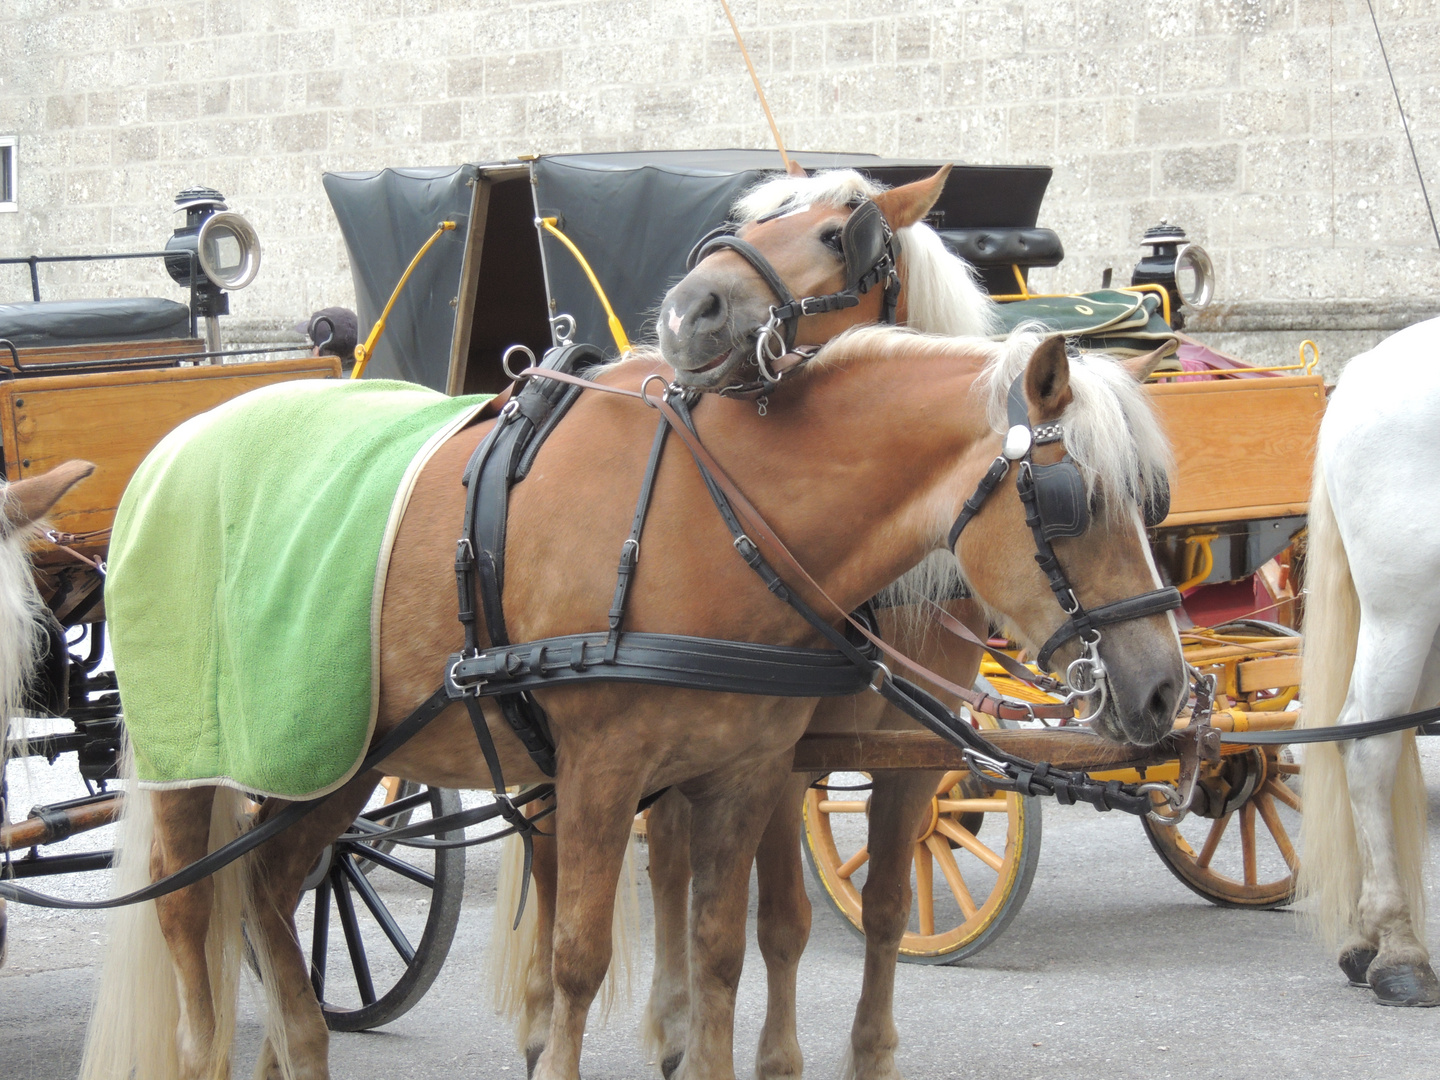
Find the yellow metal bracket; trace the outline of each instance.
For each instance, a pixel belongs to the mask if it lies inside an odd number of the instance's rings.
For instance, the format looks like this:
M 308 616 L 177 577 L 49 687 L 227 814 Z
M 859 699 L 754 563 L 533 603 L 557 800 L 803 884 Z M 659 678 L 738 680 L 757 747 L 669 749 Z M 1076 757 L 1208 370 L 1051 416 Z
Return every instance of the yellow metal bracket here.
M 440 222 L 436 230 L 417 252 L 398 282 L 379 318 L 373 326 L 365 342 L 356 346 L 355 355 L 356 364 L 351 374 L 352 379 L 360 378 L 374 351 L 375 347 L 385 328 L 388 317 L 398 297 L 421 259 L 444 232 L 456 229 L 456 222 L 447 220 Z
M 589 280 L 606 313 L 609 329 L 617 347 L 622 354 L 629 352 L 632 347 L 596 275 L 579 249 L 558 227 L 558 220 L 554 217 L 537 218 L 537 223 L 556 238 L 567 248 L 577 261 Z

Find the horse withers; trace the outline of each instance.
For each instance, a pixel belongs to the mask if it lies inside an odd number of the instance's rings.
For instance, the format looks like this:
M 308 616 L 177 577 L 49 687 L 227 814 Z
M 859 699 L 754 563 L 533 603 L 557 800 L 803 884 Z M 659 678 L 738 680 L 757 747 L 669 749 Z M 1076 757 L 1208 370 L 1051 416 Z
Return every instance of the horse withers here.
M 11 723 L 23 716 L 25 692 L 44 648 L 45 636 L 40 622 L 43 606 L 30 566 L 30 549 L 35 537 L 35 526 L 69 489 L 95 471 L 92 462 L 68 461 L 44 474 L 0 486 L 0 778 L 3 774 Z M 0 964 L 4 961 L 6 932 L 5 900 L 0 899 Z M 7 819 L 0 805 L 0 822 Z M 23 741 L 24 730 L 17 732 Z
M 1320 432 L 1310 507 L 1301 722 L 1306 729 L 1380 720 L 1440 705 L 1440 538 L 1434 496 L 1440 493 L 1440 369 L 1439 318 L 1404 329 L 1348 363 L 1328 404 Z M 1339 965 L 1354 986 L 1368 986 L 1382 1005 L 1440 1006 L 1440 988 L 1424 939 L 1427 794 L 1412 730 L 1338 743 L 1316 743 L 1305 748 L 1300 888 L 1312 901 L 1311 914 L 1327 940 L 1339 948 Z

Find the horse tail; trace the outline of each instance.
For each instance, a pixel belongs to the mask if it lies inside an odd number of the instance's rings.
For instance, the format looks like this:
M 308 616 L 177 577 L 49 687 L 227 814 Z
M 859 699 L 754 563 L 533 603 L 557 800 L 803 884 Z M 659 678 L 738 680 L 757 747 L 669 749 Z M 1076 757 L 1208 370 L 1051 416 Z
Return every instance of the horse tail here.
M 176 1043 L 180 1004 L 174 966 L 152 901 L 117 908 L 110 914 L 105 958 L 92 1009 L 80 1071 L 80 1080 L 127 1080 L 134 1075 L 154 1080 L 177 1080 L 180 1074 Z M 215 1056 L 225 1061 L 234 1036 L 241 943 L 241 883 L 244 870 L 234 862 L 215 874 L 206 951 L 215 1016 Z M 120 895 L 151 884 L 151 852 L 154 834 L 153 793 L 136 786 L 133 759 L 127 749 L 121 768 L 127 790 L 117 846 L 114 895 Z M 208 842 L 211 851 L 243 832 L 244 796 L 230 789 L 218 788 L 212 809 Z
M 503 841 L 490 951 L 492 998 L 497 1012 L 517 1024 L 517 1039 L 522 1050 L 527 1048 L 535 1010 L 527 1007 L 527 1001 L 538 995 L 549 998 L 550 972 L 543 969 L 551 952 L 541 948 L 535 881 L 518 927 L 513 923 L 523 880 L 523 846 L 518 837 L 512 836 Z M 612 961 L 596 1001 L 602 1023 L 621 996 L 628 1004 L 632 997 L 632 974 L 636 965 L 634 951 L 638 933 L 639 907 L 635 868 L 635 837 L 631 834 L 617 888 L 612 923 Z
M 1309 507 L 1302 679 L 1302 728 L 1334 726 L 1347 698 L 1356 657 L 1361 605 L 1318 458 Z M 1309 918 L 1332 948 L 1355 932 L 1362 871 L 1343 758 L 1335 743 L 1315 743 L 1304 749 L 1302 836 L 1303 857 L 1299 877 L 1299 895 L 1311 899 Z M 1391 801 L 1395 833 L 1397 868 L 1417 935 L 1424 941 L 1426 838 L 1426 793 L 1413 731 L 1405 734 Z

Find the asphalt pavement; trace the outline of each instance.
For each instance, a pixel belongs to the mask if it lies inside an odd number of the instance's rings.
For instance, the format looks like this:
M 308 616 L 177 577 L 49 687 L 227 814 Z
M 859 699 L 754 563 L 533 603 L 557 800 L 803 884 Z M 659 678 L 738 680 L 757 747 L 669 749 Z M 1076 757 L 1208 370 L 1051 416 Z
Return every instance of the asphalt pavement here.
M 1180 885 L 1156 857 L 1134 818 L 1051 804 L 1045 809 L 1043 854 L 1028 901 L 1001 941 L 959 967 L 902 966 L 895 1006 L 901 1035 L 900 1067 L 910 1079 L 1004 1077 L 1020 1080 L 1157 1080 L 1161 1078 L 1396 1080 L 1440 1077 L 1440 1010 L 1391 1009 L 1373 1004 L 1367 992 L 1348 988 L 1329 954 L 1290 912 L 1247 912 L 1214 907 Z M 413 1011 L 381 1031 L 332 1036 L 332 1073 L 337 1078 L 452 1078 L 522 1076 L 524 1067 L 510 1031 L 489 1006 L 485 954 L 493 913 L 497 854 L 482 848 L 468 858 L 465 908 L 449 960 L 430 993 Z M 50 913 L 10 906 L 10 958 L 0 973 L 0 1079 L 59 1080 L 75 1076 L 104 930 L 103 917 L 88 913 Z M 862 945 L 811 881 L 815 928 L 800 971 L 800 1036 L 810 1077 L 836 1076 L 862 974 Z M 583 1067 L 586 1080 L 659 1076 L 639 1046 L 638 1031 L 651 954 L 646 935 L 633 1002 L 588 1033 Z M 739 995 L 736 1029 L 737 1075 L 749 1076 L 764 1005 L 763 966 L 752 939 Z M 1440 739 L 1422 743 L 1430 787 L 1431 867 L 1440 866 Z M 249 1075 L 261 1035 L 252 998 L 243 994 L 235 1076 Z M 105 884 L 93 877 L 62 883 L 76 895 L 100 895 Z M 648 936 L 648 889 L 641 873 L 641 901 Z M 1440 934 L 1431 927 L 1429 945 L 1440 956 Z M 1432 911 L 1440 907 L 1433 879 L 1429 889 Z

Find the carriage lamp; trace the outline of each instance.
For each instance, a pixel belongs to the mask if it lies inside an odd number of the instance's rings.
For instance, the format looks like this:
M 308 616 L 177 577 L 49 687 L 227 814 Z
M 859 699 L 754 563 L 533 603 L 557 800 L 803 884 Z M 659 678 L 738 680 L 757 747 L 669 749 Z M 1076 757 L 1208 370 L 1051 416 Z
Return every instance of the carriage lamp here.
M 206 319 L 207 350 L 218 351 L 219 344 L 217 316 L 229 313 L 227 290 L 244 288 L 254 280 L 260 266 L 261 248 L 256 231 L 244 217 L 228 209 L 221 193 L 211 188 L 197 187 L 184 190 L 175 198 L 176 210 L 186 212 L 185 224 L 175 230 L 164 249 L 178 254 L 165 260 L 167 272 L 181 286 L 193 289 L 196 316 Z
M 1189 242 L 1183 228 L 1162 221 L 1160 225 L 1147 229 L 1141 243 L 1150 249 L 1137 265 L 1132 275 L 1131 285 L 1157 284 L 1166 289 L 1171 301 L 1172 326 L 1177 330 L 1183 328 L 1182 304 L 1198 310 L 1207 306 L 1213 297 L 1214 271 L 1210 257 L 1201 246 Z

